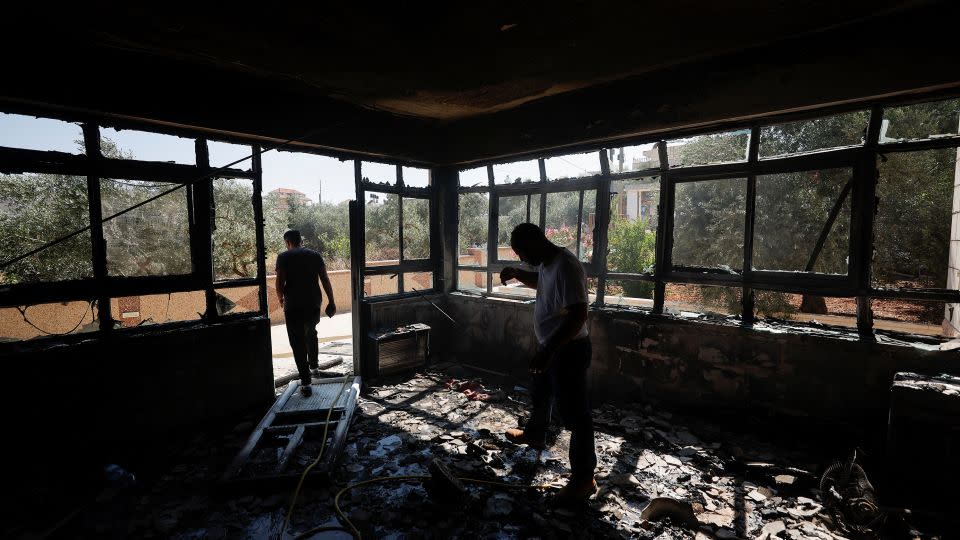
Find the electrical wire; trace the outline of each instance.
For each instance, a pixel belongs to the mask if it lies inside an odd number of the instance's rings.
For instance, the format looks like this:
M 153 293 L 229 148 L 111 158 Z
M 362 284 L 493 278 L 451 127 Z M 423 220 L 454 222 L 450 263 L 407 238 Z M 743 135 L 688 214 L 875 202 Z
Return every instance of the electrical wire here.
M 81 327 L 88 313 L 92 315 L 94 307 L 93 307 L 97 300 L 90 300 L 87 307 L 81 317 L 80 321 L 69 331 L 61 333 L 45 331 L 29 320 L 26 314 L 26 310 L 32 306 L 15 306 L 22 318 L 27 324 L 45 335 L 52 336 L 65 336 L 73 333 Z
M 334 399 L 330 404 L 324 426 L 323 435 L 320 449 L 316 458 L 304 471 L 301 475 L 295 490 L 280 533 L 281 536 L 287 529 L 304 481 L 309 473 L 321 460 L 326 444 L 330 420 L 334 407 L 340 399 L 348 384 L 354 380 L 349 376 L 344 376 L 344 381 Z
M 574 163 L 571 161 L 563 157 L 557 157 L 561 160 L 572 166 L 581 170 L 581 171 L 589 173 L 590 171 L 583 167 Z
M 256 155 L 262 155 L 273 150 L 278 150 L 290 144 L 303 139 L 322 129 L 317 128 L 275 146 L 259 150 L 223 166 L 212 169 L 197 178 L 175 186 L 132 206 L 101 219 L 100 224 L 109 221 L 180 189 L 213 177 L 235 165 L 251 159 Z M 0 270 L 4 269 L 17 262 L 59 244 L 92 228 L 94 224 L 89 224 L 84 227 L 59 238 L 55 239 L 27 252 L 6 261 L 0 264 Z

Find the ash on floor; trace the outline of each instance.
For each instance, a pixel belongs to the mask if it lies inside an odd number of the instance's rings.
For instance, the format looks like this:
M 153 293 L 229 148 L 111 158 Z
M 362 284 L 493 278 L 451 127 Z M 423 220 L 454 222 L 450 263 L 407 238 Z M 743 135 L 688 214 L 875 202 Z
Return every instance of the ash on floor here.
M 594 410 L 600 491 L 580 508 L 555 508 L 550 497 L 566 482 L 568 434 L 561 431 L 543 453 L 509 443 L 501 434 L 525 414 L 528 393 L 514 382 L 481 380 L 475 373 L 456 367 L 419 374 L 395 384 L 374 387 L 362 398 L 342 456 L 329 482 L 310 478 L 303 489 L 285 536 L 281 532 L 292 489 L 269 494 L 217 495 L 211 486 L 259 418 L 252 416 L 226 433 L 199 435 L 179 455 L 178 462 L 149 486 L 129 490 L 121 512 L 100 504 L 72 523 L 73 537 L 212 538 L 288 538 L 320 525 L 338 525 L 332 499 L 342 487 L 384 476 L 427 475 L 430 462 L 439 458 L 455 475 L 548 489 L 511 489 L 467 483 L 468 497 L 458 500 L 434 500 L 418 480 L 369 483 L 347 491 L 340 500 L 342 508 L 366 538 L 633 538 L 680 539 L 735 538 L 832 540 L 841 538 L 821 504 L 816 479 L 817 461 L 794 445 L 790 448 L 775 445 L 757 435 L 732 434 L 723 427 L 689 418 L 681 418 L 647 404 L 603 405 Z M 327 532 L 314 537 L 349 538 L 345 533 Z M 104 523 L 104 507 L 112 519 Z

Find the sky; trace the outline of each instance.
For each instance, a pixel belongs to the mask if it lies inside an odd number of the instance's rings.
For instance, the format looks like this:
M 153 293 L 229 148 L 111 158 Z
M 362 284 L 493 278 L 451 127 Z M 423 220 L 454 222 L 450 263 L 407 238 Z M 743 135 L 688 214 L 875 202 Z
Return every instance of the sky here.
M 262 155 L 264 193 L 281 187 L 297 189 L 316 202 L 322 196 L 323 202 L 336 203 L 355 197 L 353 160 L 341 161 L 335 158 L 288 151 L 269 151 Z M 79 153 L 76 141 L 83 139 L 80 125 L 58 120 L 0 113 L 0 146 Z M 101 128 L 101 136 L 114 140 L 123 150 L 133 152 L 135 159 L 195 164 L 194 139 L 130 130 L 117 131 L 111 128 Z M 592 175 L 601 172 L 598 152 L 589 152 L 545 159 L 545 167 L 548 179 L 566 178 Z M 493 166 L 496 184 L 518 179 L 539 180 L 539 169 L 536 159 Z M 251 153 L 248 146 L 209 141 L 210 163 L 215 167 L 226 165 Z M 361 174 L 375 182 L 396 183 L 396 169 L 394 165 L 364 161 Z M 429 179 L 427 170 L 403 167 L 403 175 L 406 185 L 427 186 Z M 462 172 L 461 185 L 486 184 L 486 167 Z M 642 147 L 625 148 L 627 168 L 631 165 L 633 154 L 640 155 Z M 233 167 L 250 170 L 250 159 Z
M 322 192 L 323 201 L 335 203 L 355 198 L 354 161 L 341 161 L 335 158 L 301 153 L 270 151 L 262 155 L 264 193 L 280 187 L 296 189 L 304 193 L 313 201 L 317 201 Z M 76 141 L 83 139 L 80 125 L 56 120 L 9 114 L 0 114 L 0 146 L 38 150 L 81 153 Z M 195 164 L 194 139 L 129 130 L 116 131 L 109 128 L 102 128 L 101 136 L 110 138 L 125 150 L 133 152 L 135 158 L 153 161 L 169 161 L 185 164 Z M 249 146 L 211 142 L 209 148 L 211 165 L 215 167 L 224 165 L 250 154 Z M 364 163 L 364 175 L 376 181 L 395 181 L 395 167 L 381 164 Z M 404 177 L 414 179 L 425 176 L 410 168 L 405 168 Z M 234 167 L 250 170 L 250 159 Z M 385 174 L 393 174 L 390 179 Z

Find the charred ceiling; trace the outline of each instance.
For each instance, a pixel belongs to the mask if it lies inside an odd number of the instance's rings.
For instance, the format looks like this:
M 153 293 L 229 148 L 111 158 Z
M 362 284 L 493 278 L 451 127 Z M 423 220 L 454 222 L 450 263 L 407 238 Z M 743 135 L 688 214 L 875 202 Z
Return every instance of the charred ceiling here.
M 938 2 L 916 0 L 767 2 L 755 1 L 721 5 L 686 0 L 663 3 L 608 2 L 510 3 L 429 6 L 402 2 L 367 7 L 335 3 L 243 9 L 190 4 L 161 10 L 145 4 L 78 6 L 53 14 L 23 13 L 23 24 L 2 38 L 8 50 L 19 50 L 6 67 L 13 84 L 0 92 L 7 99 L 62 105 L 279 139 L 310 133 L 309 144 L 437 163 L 462 163 L 618 136 L 806 107 L 951 82 L 955 75 L 940 64 L 905 60 L 921 49 L 938 57 L 954 53 L 943 10 L 957 9 Z

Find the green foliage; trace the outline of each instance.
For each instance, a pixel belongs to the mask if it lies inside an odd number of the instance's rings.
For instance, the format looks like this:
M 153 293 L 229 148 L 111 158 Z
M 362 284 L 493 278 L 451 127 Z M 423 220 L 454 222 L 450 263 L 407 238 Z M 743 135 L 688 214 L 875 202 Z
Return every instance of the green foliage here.
M 336 204 L 326 203 L 307 205 L 292 197 L 285 200 L 273 192 L 264 196 L 265 242 L 269 260 L 285 248 L 282 236 L 286 229 L 295 229 L 301 232 L 304 246 L 318 251 L 322 254 L 329 269 L 349 269 L 350 252 L 349 247 L 349 201 L 344 201 Z
M 731 287 L 699 286 L 700 295 L 705 306 L 718 308 L 725 314 L 740 315 L 742 311 L 741 289 Z
M 852 169 L 833 169 L 826 170 L 758 176 L 755 222 L 753 266 L 757 269 L 766 270 L 804 271 L 831 210 L 846 184 L 852 177 Z M 850 225 L 850 195 L 847 196 L 841 210 L 829 231 L 826 241 L 814 264 L 813 271 L 821 273 L 846 274 Z
M 0 260 L 6 261 L 89 224 L 89 211 L 87 199 L 87 179 L 83 177 L 30 173 L 15 175 L 0 175 Z M 90 234 L 86 231 L 52 248 L 47 249 L 14 264 L 0 272 L 0 283 L 31 283 L 85 278 L 92 277 L 92 256 Z
M 407 197 L 403 199 L 403 224 L 404 258 L 409 260 L 420 259 L 426 259 L 430 257 L 430 211 L 428 199 Z
M 947 275 L 957 149 L 926 151 L 883 155 L 879 164 L 880 177 L 877 188 L 878 204 L 874 233 L 874 256 L 873 273 L 875 281 L 881 284 L 893 284 L 908 279 L 913 286 L 930 287 L 945 287 Z
M 527 195 L 519 195 L 516 196 L 499 197 L 498 233 L 498 246 L 509 246 L 512 230 L 519 224 L 527 222 Z M 539 211 L 536 212 L 531 199 L 531 210 L 530 221 L 534 223 L 539 223 Z M 535 195 L 531 197 L 539 202 L 539 196 Z
M 579 191 L 569 191 L 565 192 L 551 193 L 547 194 L 546 205 L 545 227 L 558 229 L 564 226 L 571 228 L 575 231 L 579 216 Z M 595 197 L 594 192 L 590 191 L 585 194 L 585 199 L 588 197 Z M 574 240 L 571 240 L 571 245 Z
M 216 209 L 213 243 L 214 270 L 216 279 L 231 279 L 256 276 L 256 233 L 252 199 L 252 182 L 245 180 L 223 179 L 214 179 L 213 186 Z
M 611 205 L 611 220 L 608 232 L 608 268 L 613 271 L 627 273 L 652 273 L 655 261 L 656 251 L 656 234 L 648 220 L 640 219 L 630 220 L 620 216 L 615 200 Z M 647 298 L 652 294 L 653 283 L 642 281 L 626 281 L 622 283 L 623 294 L 628 297 Z
M 743 264 L 743 244 L 745 216 L 746 181 L 741 179 L 681 183 L 677 185 L 675 194 L 673 264 L 682 266 L 723 267 L 739 270 Z
M 399 197 L 394 194 L 378 194 L 382 199 L 378 202 L 368 202 L 365 208 L 365 237 L 366 241 L 365 252 L 367 261 L 399 260 Z
M 103 223 L 103 232 L 106 245 L 108 274 L 116 276 L 145 276 L 189 274 L 193 268 L 189 249 L 189 228 L 186 189 L 182 188 L 165 195 L 145 205 Z M 100 183 L 102 210 L 105 217 L 115 214 L 168 190 L 174 186 L 168 183 L 130 180 L 102 179 Z
M 483 246 L 487 244 L 489 205 L 489 195 L 484 193 L 466 193 L 459 196 L 459 217 L 458 234 L 459 250 L 460 254 L 466 253 L 466 248 L 474 246 Z
M 755 312 L 759 315 L 774 318 L 783 319 L 787 319 L 792 315 L 798 312 L 798 309 L 789 302 L 787 294 L 771 291 L 754 291 L 754 302 Z
M 740 130 L 742 131 L 702 135 L 689 138 L 682 144 L 668 145 L 667 150 L 669 163 L 673 166 L 682 165 L 696 165 L 742 161 L 746 161 L 749 136 L 749 130 Z
M 855 112 L 765 127 L 761 129 L 759 152 L 761 157 L 765 157 L 807 152 L 826 148 L 862 144 L 869 117 L 868 111 L 855 111 Z

